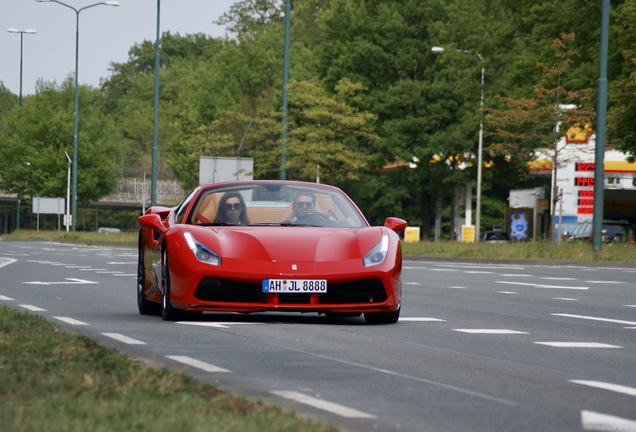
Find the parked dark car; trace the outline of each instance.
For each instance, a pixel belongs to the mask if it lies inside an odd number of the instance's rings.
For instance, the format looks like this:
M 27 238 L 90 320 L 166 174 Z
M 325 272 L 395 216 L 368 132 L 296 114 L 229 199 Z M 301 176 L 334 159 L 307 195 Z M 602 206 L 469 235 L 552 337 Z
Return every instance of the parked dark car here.
M 636 243 L 636 230 L 634 225 L 624 220 L 614 221 L 608 220 L 604 220 L 602 225 L 601 236 L 602 242 L 607 243 Z M 592 220 L 588 220 L 577 225 L 571 233 L 564 233 L 562 238 L 567 241 L 577 240 L 592 241 L 592 235 L 593 227 Z
M 482 242 L 495 243 L 508 243 L 510 240 L 508 233 L 500 230 L 494 230 L 485 232 L 482 238 Z

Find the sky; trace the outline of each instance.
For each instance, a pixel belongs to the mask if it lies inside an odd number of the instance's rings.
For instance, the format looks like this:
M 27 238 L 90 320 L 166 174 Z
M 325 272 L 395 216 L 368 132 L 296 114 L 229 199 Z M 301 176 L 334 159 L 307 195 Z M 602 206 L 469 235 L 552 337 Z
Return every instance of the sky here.
M 182 35 L 200 33 L 215 37 L 223 37 L 226 29 L 213 23 L 238 0 L 119 0 L 120 5 L 116 7 L 102 5 L 83 10 L 79 15 L 79 83 L 98 87 L 101 79 L 110 76 L 109 66 L 111 62 L 122 63 L 128 61 L 128 51 L 132 46 L 145 40 L 155 41 L 157 26 L 157 3 L 160 1 L 160 33 L 168 31 Z M 17 95 L 20 90 L 20 34 L 6 32 L 9 27 L 21 30 L 35 29 L 37 34 L 24 34 L 22 54 L 22 96 L 34 94 L 37 80 L 62 82 L 75 71 L 75 32 L 77 15 L 73 10 L 53 2 L 46 3 L 33 0 L 0 0 L 0 79 L 9 90 Z M 100 2 L 100 0 L 60 0 L 64 3 L 77 9 Z

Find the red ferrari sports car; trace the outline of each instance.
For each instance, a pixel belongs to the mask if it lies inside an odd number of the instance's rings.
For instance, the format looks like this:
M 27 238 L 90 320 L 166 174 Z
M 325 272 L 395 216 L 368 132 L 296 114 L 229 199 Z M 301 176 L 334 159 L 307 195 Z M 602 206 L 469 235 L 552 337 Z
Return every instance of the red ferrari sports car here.
M 175 320 L 192 313 L 210 311 L 248 313 L 268 311 L 291 312 L 313 312 L 330 316 L 364 316 L 367 323 L 396 323 L 400 315 L 402 254 L 398 232 L 406 228 L 406 220 L 388 217 L 383 227 L 371 227 L 355 204 L 338 188 L 320 184 L 286 181 L 237 181 L 200 186 L 188 195 L 183 202 L 174 208 L 152 207 L 138 219 L 140 227 L 139 239 L 137 297 L 139 312 L 143 314 L 161 314 L 164 320 Z

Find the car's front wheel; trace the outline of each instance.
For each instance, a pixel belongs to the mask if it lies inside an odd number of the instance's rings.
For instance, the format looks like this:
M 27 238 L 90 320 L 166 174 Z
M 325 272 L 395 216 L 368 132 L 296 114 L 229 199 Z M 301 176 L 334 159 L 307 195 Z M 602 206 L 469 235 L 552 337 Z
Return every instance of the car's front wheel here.
M 168 321 L 176 321 L 179 317 L 179 311 L 174 308 L 173 307 L 170 300 L 170 277 L 168 257 L 165 247 L 163 251 L 162 266 L 162 294 L 161 313 L 163 320 Z
M 365 313 L 364 315 L 365 321 L 369 324 L 392 324 L 396 323 L 399 319 L 400 313 L 401 308 L 396 309 L 398 310 L 388 313 Z

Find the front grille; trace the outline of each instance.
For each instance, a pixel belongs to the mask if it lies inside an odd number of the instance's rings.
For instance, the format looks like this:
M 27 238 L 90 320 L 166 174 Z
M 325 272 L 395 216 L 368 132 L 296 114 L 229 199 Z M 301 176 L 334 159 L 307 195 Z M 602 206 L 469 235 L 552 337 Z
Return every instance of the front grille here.
M 278 294 L 278 304 L 309 304 L 310 302 L 311 294 L 306 294 L 286 293 Z
M 204 278 L 200 283 L 195 292 L 195 297 L 200 300 L 205 301 L 231 302 L 250 303 L 266 303 L 266 295 L 261 292 L 261 286 L 256 284 L 213 278 Z
M 369 280 L 355 281 L 337 284 L 328 285 L 328 293 L 320 295 L 319 300 L 320 304 L 351 303 L 372 303 L 385 301 L 387 297 L 383 283 L 378 279 L 371 279 Z

